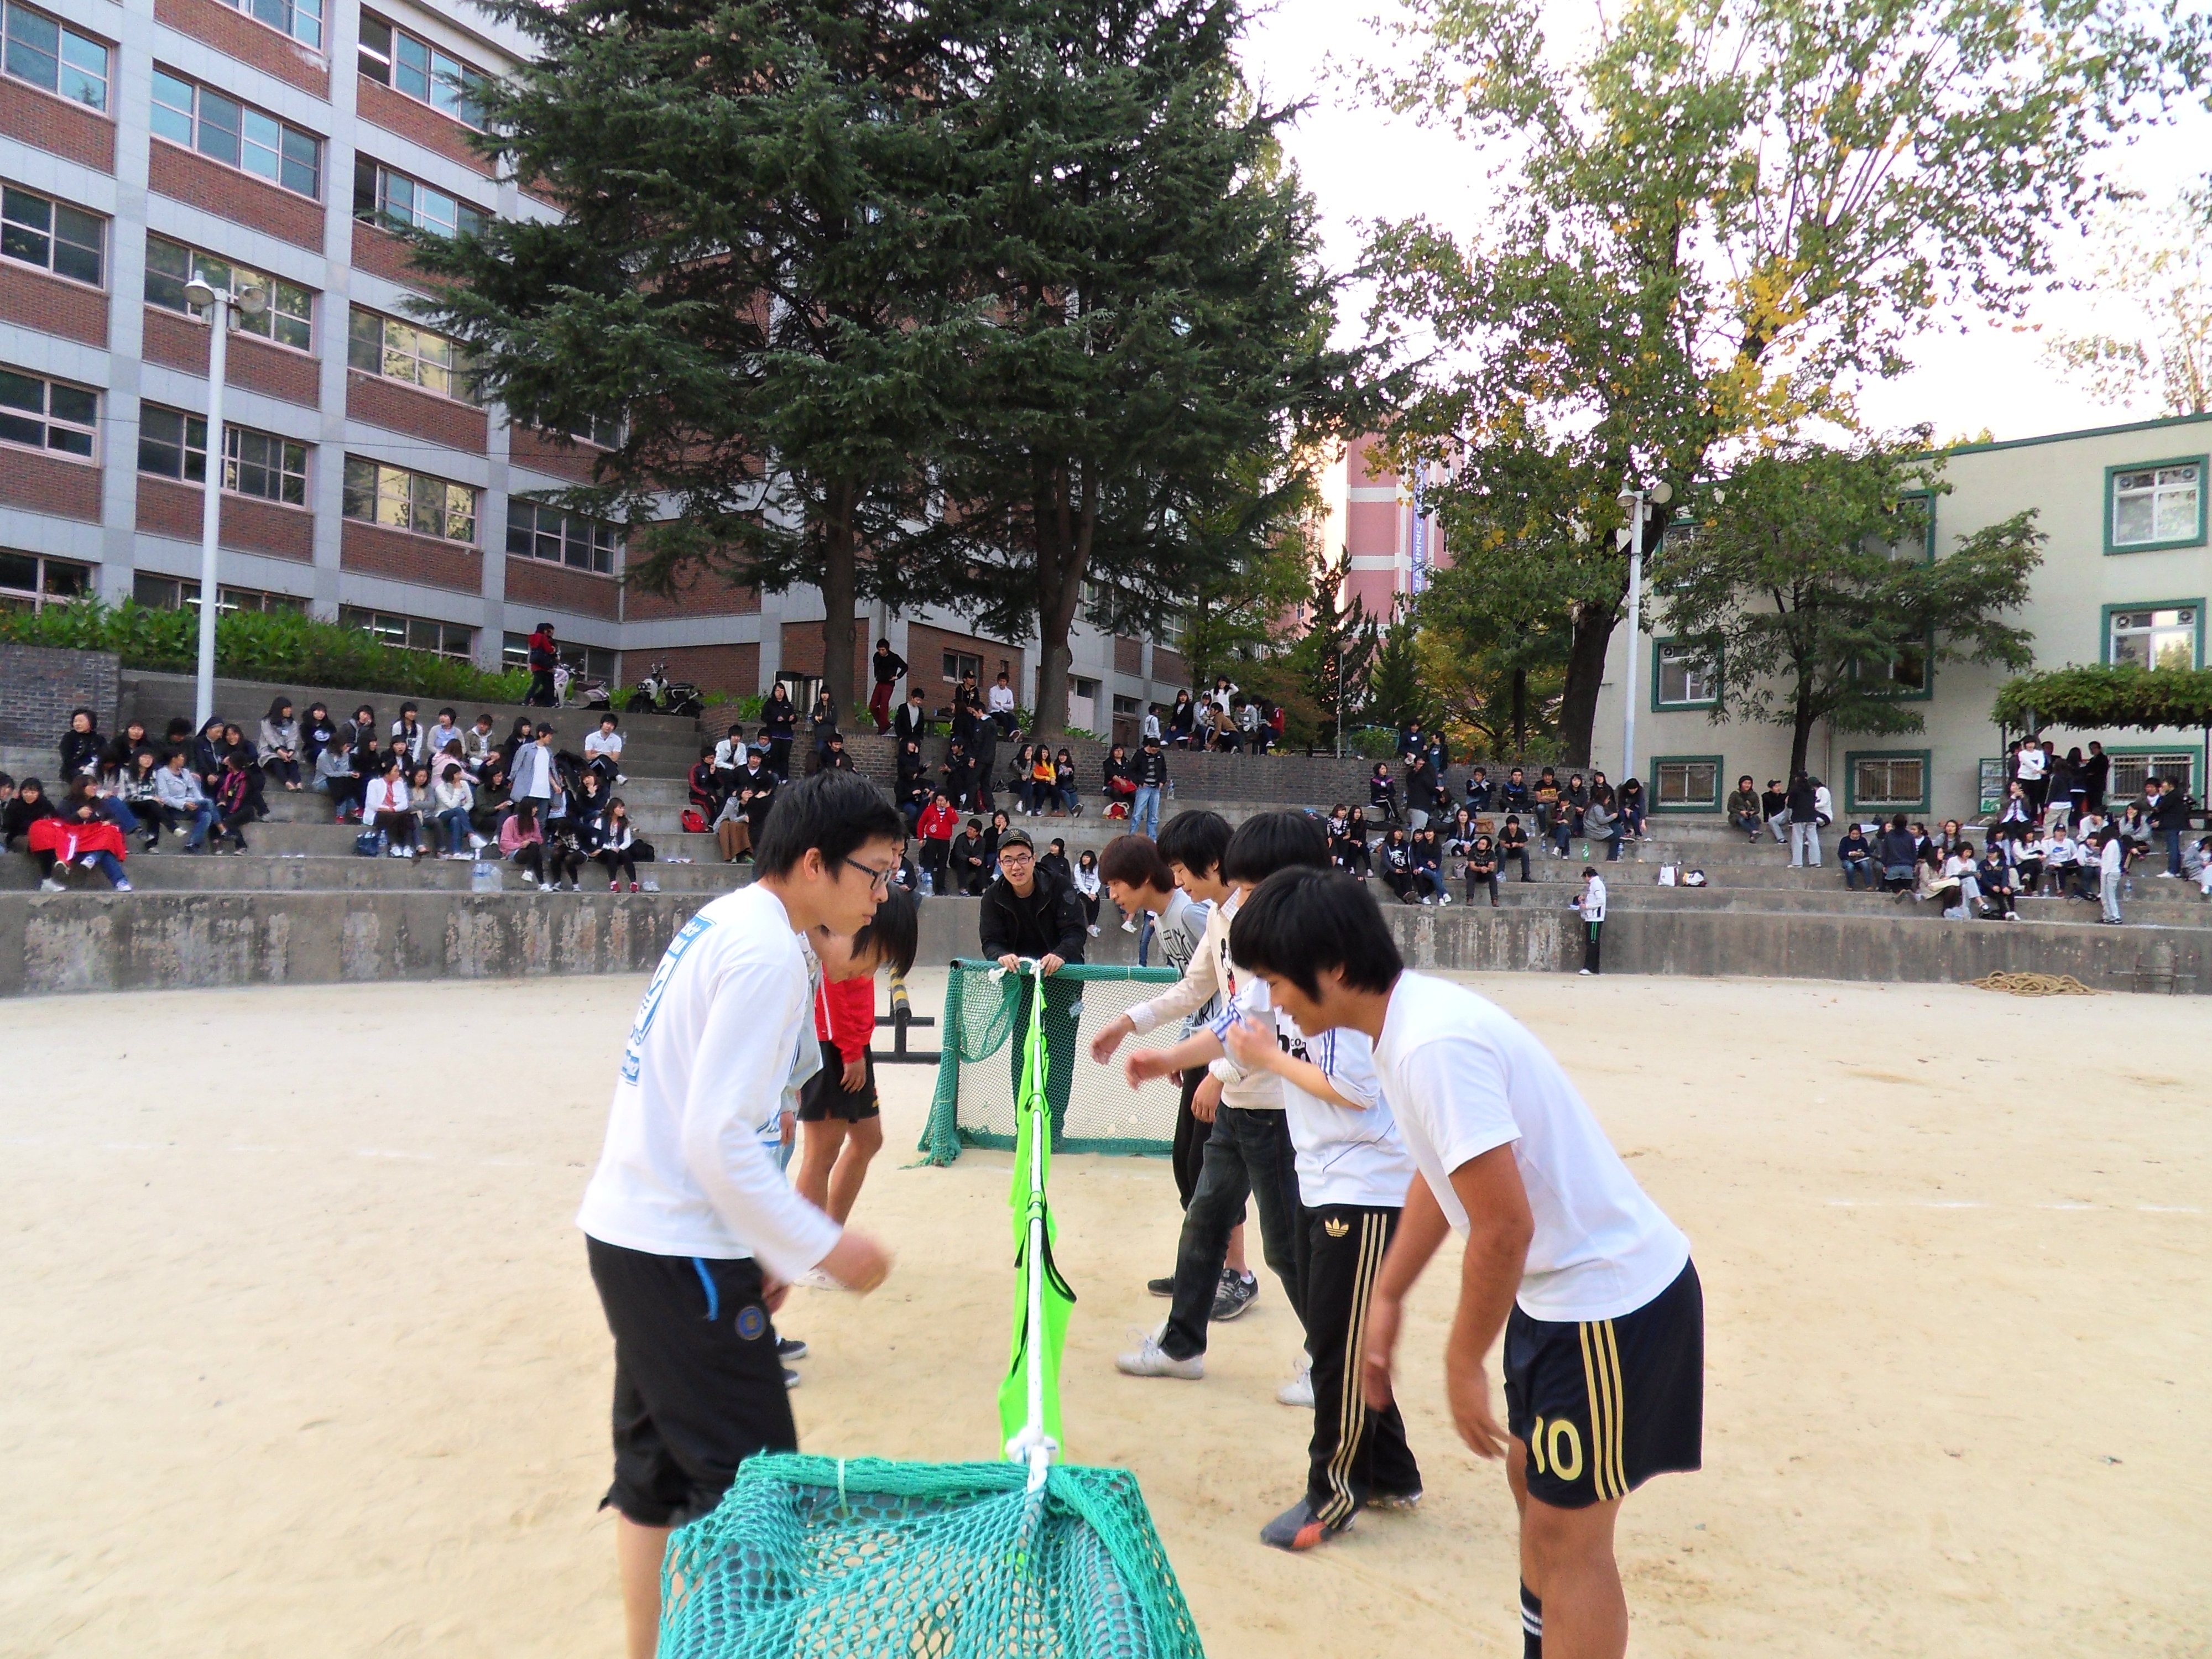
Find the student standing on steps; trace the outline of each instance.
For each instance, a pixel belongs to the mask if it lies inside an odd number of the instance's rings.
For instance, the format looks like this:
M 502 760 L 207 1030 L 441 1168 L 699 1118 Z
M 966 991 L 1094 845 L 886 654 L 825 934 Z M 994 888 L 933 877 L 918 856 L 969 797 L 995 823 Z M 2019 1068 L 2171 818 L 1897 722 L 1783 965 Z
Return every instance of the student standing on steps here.
M 801 1038 L 813 1048 L 806 933 L 817 927 L 848 937 L 870 924 L 899 860 L 906 825 L 875 786 L 850 773 L 827 772 L 788 789 L 757 845 L 757 879 L 705 907 L 677 934 L 647 989 L 623 1050 L 604 1151 L 577 1218 L 615 1345 L 614 1480 L 603 1504 L 617 1510 L 617 1541 L 629 1659 L 651 1659 L 657 1644 L 661 1565 L 670 1530 L 715 1508 L 744 1459 L 760 1450 L 795 1450 L 797 1437 L 772 1321 L 792 1280 L 817 1269 L 854 1291 L 872 1291 L 887 1274 L 890 1259 L 876 1242 L 839 1224 L 790 1188 L 762 1133 L 779 1132 L 785 1087 Z
M 1583 872 L 1585 885 L 1583 892 L 1569 902 L 1578 913 L 1586 932 L 1584 963 L 1579 972 L 1583 976 L 1594 976 L 1601 971 L 1601 934 L 1605 918 L 1607 891 L 1605 884 L 1594 867 L 1585 866 Z
M 1468 988 L 1405 969 L 1386 922 L 1369 894 L 1341 876 L 1294 869 L 1266 882 L 1246 902 L 1231 931 L 1237 958 L 1268 983 L 1275 1004 L 1310 1035 L 1347 1027 L 1367 1036 L 1406 1146 L 1419 1171 L 1371 1298 L 1364 1364 L 1370 1405 L 1393 1401 L 1395 1353 L 1405 1296 L 1451 1231 L 1466 1239 L 1445 1361 L 1445 1388 L 1455 1427 L 1479 1456 L 1503 1461 L 1520 1517 L 1524 1652 L 1559 1659 L 1621 1659 L 1627 1647 L 1627 1608 L 1613 1553 L 1613 1532 L 1624 1497 L 1655 1474 L 1697 1469 L 1702 1462 L 1703 1297 L 1686 1238 L 1639 1188 L 1558 1062 L 1523 1026 Z M 1496 1422 L 1484 1359 L 1502 1334 L 1507 1424 Z

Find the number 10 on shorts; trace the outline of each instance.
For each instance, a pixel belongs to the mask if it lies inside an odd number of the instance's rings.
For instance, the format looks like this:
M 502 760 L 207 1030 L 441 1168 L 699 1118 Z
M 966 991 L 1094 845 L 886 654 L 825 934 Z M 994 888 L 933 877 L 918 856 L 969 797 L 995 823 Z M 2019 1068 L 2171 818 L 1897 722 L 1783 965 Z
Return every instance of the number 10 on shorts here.
M 1558 1419 L 1548 1422 L 1541 1416 L 1536 1418 L 1529 1444 L 1530 1455 L 1539 1475 L 1547 1474 L 1568 1484 L 1578 1479 L 1583 1469 L 1583 1453 L 1577 1425 L 1570 1419 Z

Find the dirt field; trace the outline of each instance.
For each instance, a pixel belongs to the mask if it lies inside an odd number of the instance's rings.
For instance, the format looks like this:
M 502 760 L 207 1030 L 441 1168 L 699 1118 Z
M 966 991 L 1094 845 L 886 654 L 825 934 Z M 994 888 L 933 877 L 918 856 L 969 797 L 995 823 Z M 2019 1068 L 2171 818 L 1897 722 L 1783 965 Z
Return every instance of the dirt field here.
M 609 1346 L 572 1224 L 639 980 L 129 995 L 0 1004 L 10 1085 L 0 1101 L 6 1526 L 0 1528 L 0 1654 L 613 1656 L 618 1626 L 604 1490 Z M 2197 1656 L 2212 1650 L 2211 1024 L 2204 1001 L 2118 997 L 2035 1003 L 1966 989 L 1515 976 L 1480 983 L 1553 1043 L 1651 1192 L 1692 1237 L 1710 1307 L 1706 1470 L 1650 1484 L 1626 1506 L 1623 1544 L 1638 1655 Z M 1296 1559 L 1264 1550 L 1255 1529 L 1297 1492 L 1305 1422 L 1271 1398 L 1297 1347 L 1272 1279 L 1252 1316 L 1219 1332 L 1203 1384 L 1121 1378 L 1111 1365 L 1128 1326 L 1161 1316 L 1142 1280 L 1170 1267 L 1177 1215 L 1164 1162 L 1068 1158 L 1054 1165 L 1061 1265 L 1079 1291 L 1065 1392 L 1073 1457 L 1135 1468 L 1215 1658 L 1519 1654 L 1510 1506 L 1500 1476 L 1456 1446 L 1442 1409 L 1437 1361 L 1452 1276 L 1431 1270 L 1410 1329 L 1403 1397 L 1431 1498 L 1415 1516 L 1369 1516 L 1330 1547 Z M 886 1070 L 890 1142 L 859 1216 L 901 1252 L 892 1283 L 872 1299 L 797 1292 L 782 1324 L 814 1345 L 795 1403 L 809 1450 L 929 1458 L 990 1456 L 1010 1297 L 1003 1156 L 971 1154 L 951 1170 L 902 1169 L 920 1128 L 928 1072 Z

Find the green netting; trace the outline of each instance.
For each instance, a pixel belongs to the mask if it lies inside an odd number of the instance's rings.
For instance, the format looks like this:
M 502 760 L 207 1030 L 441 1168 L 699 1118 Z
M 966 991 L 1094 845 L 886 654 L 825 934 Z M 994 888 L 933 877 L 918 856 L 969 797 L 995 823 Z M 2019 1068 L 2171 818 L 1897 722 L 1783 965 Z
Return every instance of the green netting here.
M 1178 1095 L 1163 1084 L 1133 1091 L 1125 1080 L 1120 1060 L 1133 1048 L 1170 1046 L 1181 1038 L 1179 1022 L 1172 1022 L 1125 1043 L 1111 1066 L 1100 1066 L 1089 1057 L 1089 1041 L 1103 1026 L 1179 977 L 1172 968 L 1067 966 L 1045 980 L 1044 1033 L 1050 1053 L 1047 1090 L 1053 1124 L 1052 1151 L 1166 1156 L 1171 1152 Z M 1016 975 L 994 978 L 995 963 L 960 958 L 951 965 L 940 1024 L 941 1054 L 929 1121 L 918 1148 L 929 1164 L 950 1164 L 966 1145 L 1007 1150 L 1016 1146 L 1019 1074 L 1029 1017 L 1028 985 Z
M 715 1512 L 674 1534 L 664 1566 L 660 1659 L 1203 1659 L 1198 1632 L 1131 1473 L 1119 1469 L 1056 1465 L 1034 1493 L 1022 1466 L 1007 1463 L 912 1464 L 798 1455 L 761 1455 L 747 1461 Z

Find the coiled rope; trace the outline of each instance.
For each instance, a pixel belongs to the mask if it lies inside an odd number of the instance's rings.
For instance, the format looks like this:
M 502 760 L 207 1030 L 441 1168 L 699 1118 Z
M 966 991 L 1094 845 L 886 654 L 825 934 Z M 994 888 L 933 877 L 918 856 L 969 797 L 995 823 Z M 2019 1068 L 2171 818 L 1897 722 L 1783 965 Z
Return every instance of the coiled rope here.
M 2092 996 L 2103 994 L 2088 987 L 2071 975 L 2054 975 L 2034 972 L 1999 972 L 1968 982 L 1977 988 L 2023 996 Z

